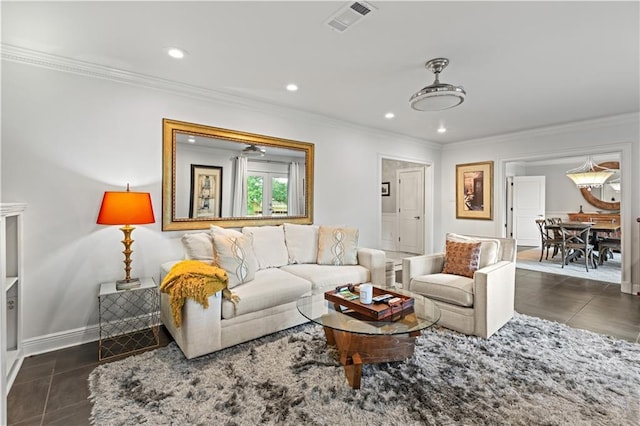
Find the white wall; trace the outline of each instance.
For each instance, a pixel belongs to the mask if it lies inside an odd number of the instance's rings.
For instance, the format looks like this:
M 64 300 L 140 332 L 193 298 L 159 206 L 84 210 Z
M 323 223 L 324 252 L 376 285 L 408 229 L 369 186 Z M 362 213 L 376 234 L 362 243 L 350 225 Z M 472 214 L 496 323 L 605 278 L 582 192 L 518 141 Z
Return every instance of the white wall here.
M 151 192 L 156 218 L 156 224 L 138 226 L 134 233 L 132 276 L 158 276 L 160 263 L 182 257 L 179 239 L 182 232 L 161 232 L 162 119 L 167 118 L 315 143 L 315 223 L 357 226 L 360 230 L 360 246 L 374 247 L 380 239 L 379 228 L 381 219 L 379 157 L 391 155 L 420 162 L 433 162 L 441 154 L 427 143 L 279 108 L 266 109 L 264 105 L 236 104 L 208 101 L 111 81 L 11 62 L 2 61 L 2 202 L 27 202 L 25 218 L 25 265 L 24 336 L 28 341 L 25 349 L 39 347 L 36 342 L 49 342 L 48 350 L 57 345 L 78 343 L 59 336 L 73 335 L 76 340 L 95 338 L 98 283 L 123 278 L 122 232 L 116 227 L 95 225 L 103 191 L 123 189 L 128 181 L 134 190 Z
M 625 268 L 623 272 L 623 287 L 630 291 L 632 283 L 635 287 L 632 292 L 640 291 L 640 248 L 639 225 L 636 220 L 640 215 L 640 170 L 637 166 L 640 162 L 640 151 L 639 118 L 637 113 L 621 116 L 564 125 L 514 134 L 470 141 L 448 145 L 443 149 L 441 166 L 442 174 L 442 210 L 440 235 L 436 235 L 435 247 L 442 246 L 445 232 L 455 232 L 482 235 L 503 235 L 505 214 L 504 208 L 505 176 L 505 168 L 507 163 L 532 159 L 544 159 L 559 156 L 569 156 L 621 152 L 621 165 L 622 181 L 630 183 L 623 186 L 622 199 L 626 201 L 621 206 L 623 233 L 623 260 Z M 494 160 L 494 219 L 489 221 L 455 219 L 455 164 Z

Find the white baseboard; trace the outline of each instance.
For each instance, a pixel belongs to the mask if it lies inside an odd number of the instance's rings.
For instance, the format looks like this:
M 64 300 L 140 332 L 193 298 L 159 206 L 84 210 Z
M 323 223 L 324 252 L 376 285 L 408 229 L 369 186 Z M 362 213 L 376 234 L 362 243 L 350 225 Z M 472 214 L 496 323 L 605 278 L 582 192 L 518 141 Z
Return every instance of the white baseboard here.
M 63 332 L 54 333 L 24 340 L 23 343 L 23 353 L 25 357 L 44 353 L 95 341 L 99 339 L 99 325 L 87 326 L 89 327 L 80 328 Z

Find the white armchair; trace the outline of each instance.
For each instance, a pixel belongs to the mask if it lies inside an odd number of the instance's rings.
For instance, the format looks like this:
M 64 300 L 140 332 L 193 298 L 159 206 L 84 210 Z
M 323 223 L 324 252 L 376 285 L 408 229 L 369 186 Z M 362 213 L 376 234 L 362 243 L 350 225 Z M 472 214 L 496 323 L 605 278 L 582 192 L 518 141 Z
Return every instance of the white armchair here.
M 479 268 L 473 273 L 473 278 L 457 275 L 442 273 L 445 261 L 445 253 L 416 256 L 403 259 L 403 288 L 424 296 L 434 301 L 441 310 L 441 318 L 438 324 L 459 332 L 487 338 L 498 330 L 514 316 L 516 243 L 514 239 L 466 236 L 447 233 L 447 241 L 466 242 L 481 242 Z

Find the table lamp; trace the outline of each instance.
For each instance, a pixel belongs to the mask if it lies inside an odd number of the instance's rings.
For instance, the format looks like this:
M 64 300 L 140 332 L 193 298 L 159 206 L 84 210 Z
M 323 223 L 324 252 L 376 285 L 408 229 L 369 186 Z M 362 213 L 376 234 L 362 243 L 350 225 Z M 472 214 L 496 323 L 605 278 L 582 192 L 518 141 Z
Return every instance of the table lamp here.
M 124 239 L 122 242 L 125 248 L 123 252 L 125 256 L 125 279 L 116 281 L 116 290 L 136 288 L 140 286 L 140 282 L 138 278 L 131 278 L 130 274 L 131 268 L 131 245 L 135 241 L 131 239 L 131 233 L 136 228 L 130 225 L 155 223 L 150 194 L 141 192 L 130 192 L 128 183 L 126 192 L 107 191 L 104 194 L 99 214 L 97 220 L 97 224 L 108 225 L 125 225 L 120 228 L 124 234 Z

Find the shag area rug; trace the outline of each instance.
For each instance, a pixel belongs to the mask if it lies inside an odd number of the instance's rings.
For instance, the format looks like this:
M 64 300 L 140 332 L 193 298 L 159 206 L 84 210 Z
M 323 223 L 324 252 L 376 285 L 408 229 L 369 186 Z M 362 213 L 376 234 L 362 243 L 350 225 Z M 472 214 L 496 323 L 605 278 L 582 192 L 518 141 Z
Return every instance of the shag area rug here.
M 418 339 L 414 356 L 407 361 L 363 366 L 362 390 L 353 390 L 348 386 L 342 366 L 336 361 L 336 353 L 327 347 L 322 328 L 308 324 L 193 360 L 186 360 L 176 344 L 98 367 L 89 376 L 90 398 L 93 402 L 91 421 L 97 425 L 215 425 L 249 425 L 264 424 L 311 425 L 637 425 L 640 418 L 640 345 L 576 329 L 557 323 L 517 314 L 515 318 L 489 339 L 466 336 L 439 327 L 425 331 Z
M 549 259 L 540 260 L 540 248 L 535 248 L 518 252 L 516 263 L 517 268 L 562 275 L 567 275 L 575 277 L 620 284 L 621 282 L 621 253 L 614 253 L 613 259 L 609 259 L 595 269 L 589 267 L 589 271 L 587 272 L 582 259 L 577 262 L 571 262 L 562 269 L 561 255 L 557 254 L 553 259 L 550 252 Z

